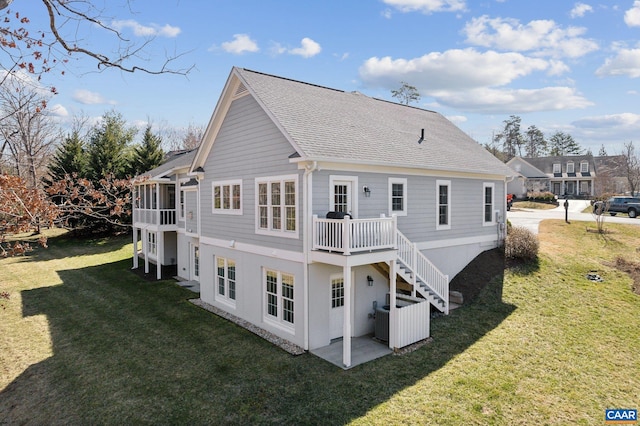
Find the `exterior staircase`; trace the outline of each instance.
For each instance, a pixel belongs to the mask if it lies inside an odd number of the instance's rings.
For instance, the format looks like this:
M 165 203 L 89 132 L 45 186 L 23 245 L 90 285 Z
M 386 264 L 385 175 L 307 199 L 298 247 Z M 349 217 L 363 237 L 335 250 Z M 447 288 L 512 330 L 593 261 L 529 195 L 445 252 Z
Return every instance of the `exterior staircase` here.
M 398 256 L 396 260 L 396 271 L 399 278 L 398 285 L 400 289 L 412 291 L 412 295 L 418 294 L 433 305 L 437 309 L 445 314 L 449 314 L 449 277 L 442 272 L 418 250 L 417 246 L 404 236 L 400 231 L 397 231 L 397 238 Z M 389 266 L 379 264 L 374 266 L 380 271 L 388 274 Z

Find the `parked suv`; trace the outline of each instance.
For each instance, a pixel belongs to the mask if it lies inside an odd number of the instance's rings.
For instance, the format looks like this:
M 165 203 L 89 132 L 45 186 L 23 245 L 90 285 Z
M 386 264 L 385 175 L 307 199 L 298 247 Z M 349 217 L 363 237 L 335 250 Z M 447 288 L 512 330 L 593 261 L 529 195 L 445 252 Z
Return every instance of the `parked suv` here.
M 617 197 L 612 197 L 606 201 L 608 207 L 607 211 L 614 217 L 617 213 L 627 213 L 630 218 L 635 218 L 640 212 L 640 198 L 635 197 L 615 196 Z M 593 207 L 596 214 L 601 214 L 605 206 L 602 201 L 595 202 Z

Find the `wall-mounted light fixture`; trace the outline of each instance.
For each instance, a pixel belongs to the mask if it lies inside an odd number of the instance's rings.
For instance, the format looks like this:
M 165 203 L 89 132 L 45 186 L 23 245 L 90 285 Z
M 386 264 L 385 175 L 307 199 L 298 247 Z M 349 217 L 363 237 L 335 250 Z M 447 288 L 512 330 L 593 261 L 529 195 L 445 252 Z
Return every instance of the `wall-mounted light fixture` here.
M 371 189 L 367 186 L 365 186 L 367 185 L 363 186 L 363 192 L 366 198 L 370 197 L 371 193 Z
M 373 286 L 374 282 L 373 278 L 369 275 L 367 277 L 368 286 Z

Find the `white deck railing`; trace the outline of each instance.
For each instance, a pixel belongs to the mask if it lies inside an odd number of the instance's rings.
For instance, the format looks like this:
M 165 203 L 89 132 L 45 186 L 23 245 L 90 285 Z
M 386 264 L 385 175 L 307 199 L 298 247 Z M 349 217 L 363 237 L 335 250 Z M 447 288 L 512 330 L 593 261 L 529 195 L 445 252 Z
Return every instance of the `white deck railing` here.
M 414 279 L 419 279 L 428 285 L 432 291 L 445 301 L 445 312 L 448 313 L 449 287 L 449 283 L 448 276 L 444 274 L 425 256 L 418 250 L 417 245 L 408 240 L 400 231 L 396 231 L 397 236 L 398 258 L 403 263 L 414 273 Z M 414 281 L 414 288 L 418 286 Z
M 339 252 L 347 255 L 357 252 L 369 251 L 381 249 L 395 249 L 397 225 L 395 216 L 390 218 L 351 219 L 347 216 L 343 219 L 326 219 L 313 215 L 313 250 L 327 250 L 331 252 Z
M 142 223 L 156 225 L 176 225 L 176 209 L 143 209 L 135 208 L 133 218 L 134 223 Z

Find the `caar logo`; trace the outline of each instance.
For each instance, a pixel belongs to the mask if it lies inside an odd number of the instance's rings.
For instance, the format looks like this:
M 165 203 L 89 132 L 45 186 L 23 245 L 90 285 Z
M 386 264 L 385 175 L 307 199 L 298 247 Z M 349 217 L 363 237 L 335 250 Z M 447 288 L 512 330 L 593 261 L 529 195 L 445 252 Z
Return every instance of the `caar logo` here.
M 637 423 L 637 409 L 607 409 L 605 412 L 605 424 L 633 424 Z

